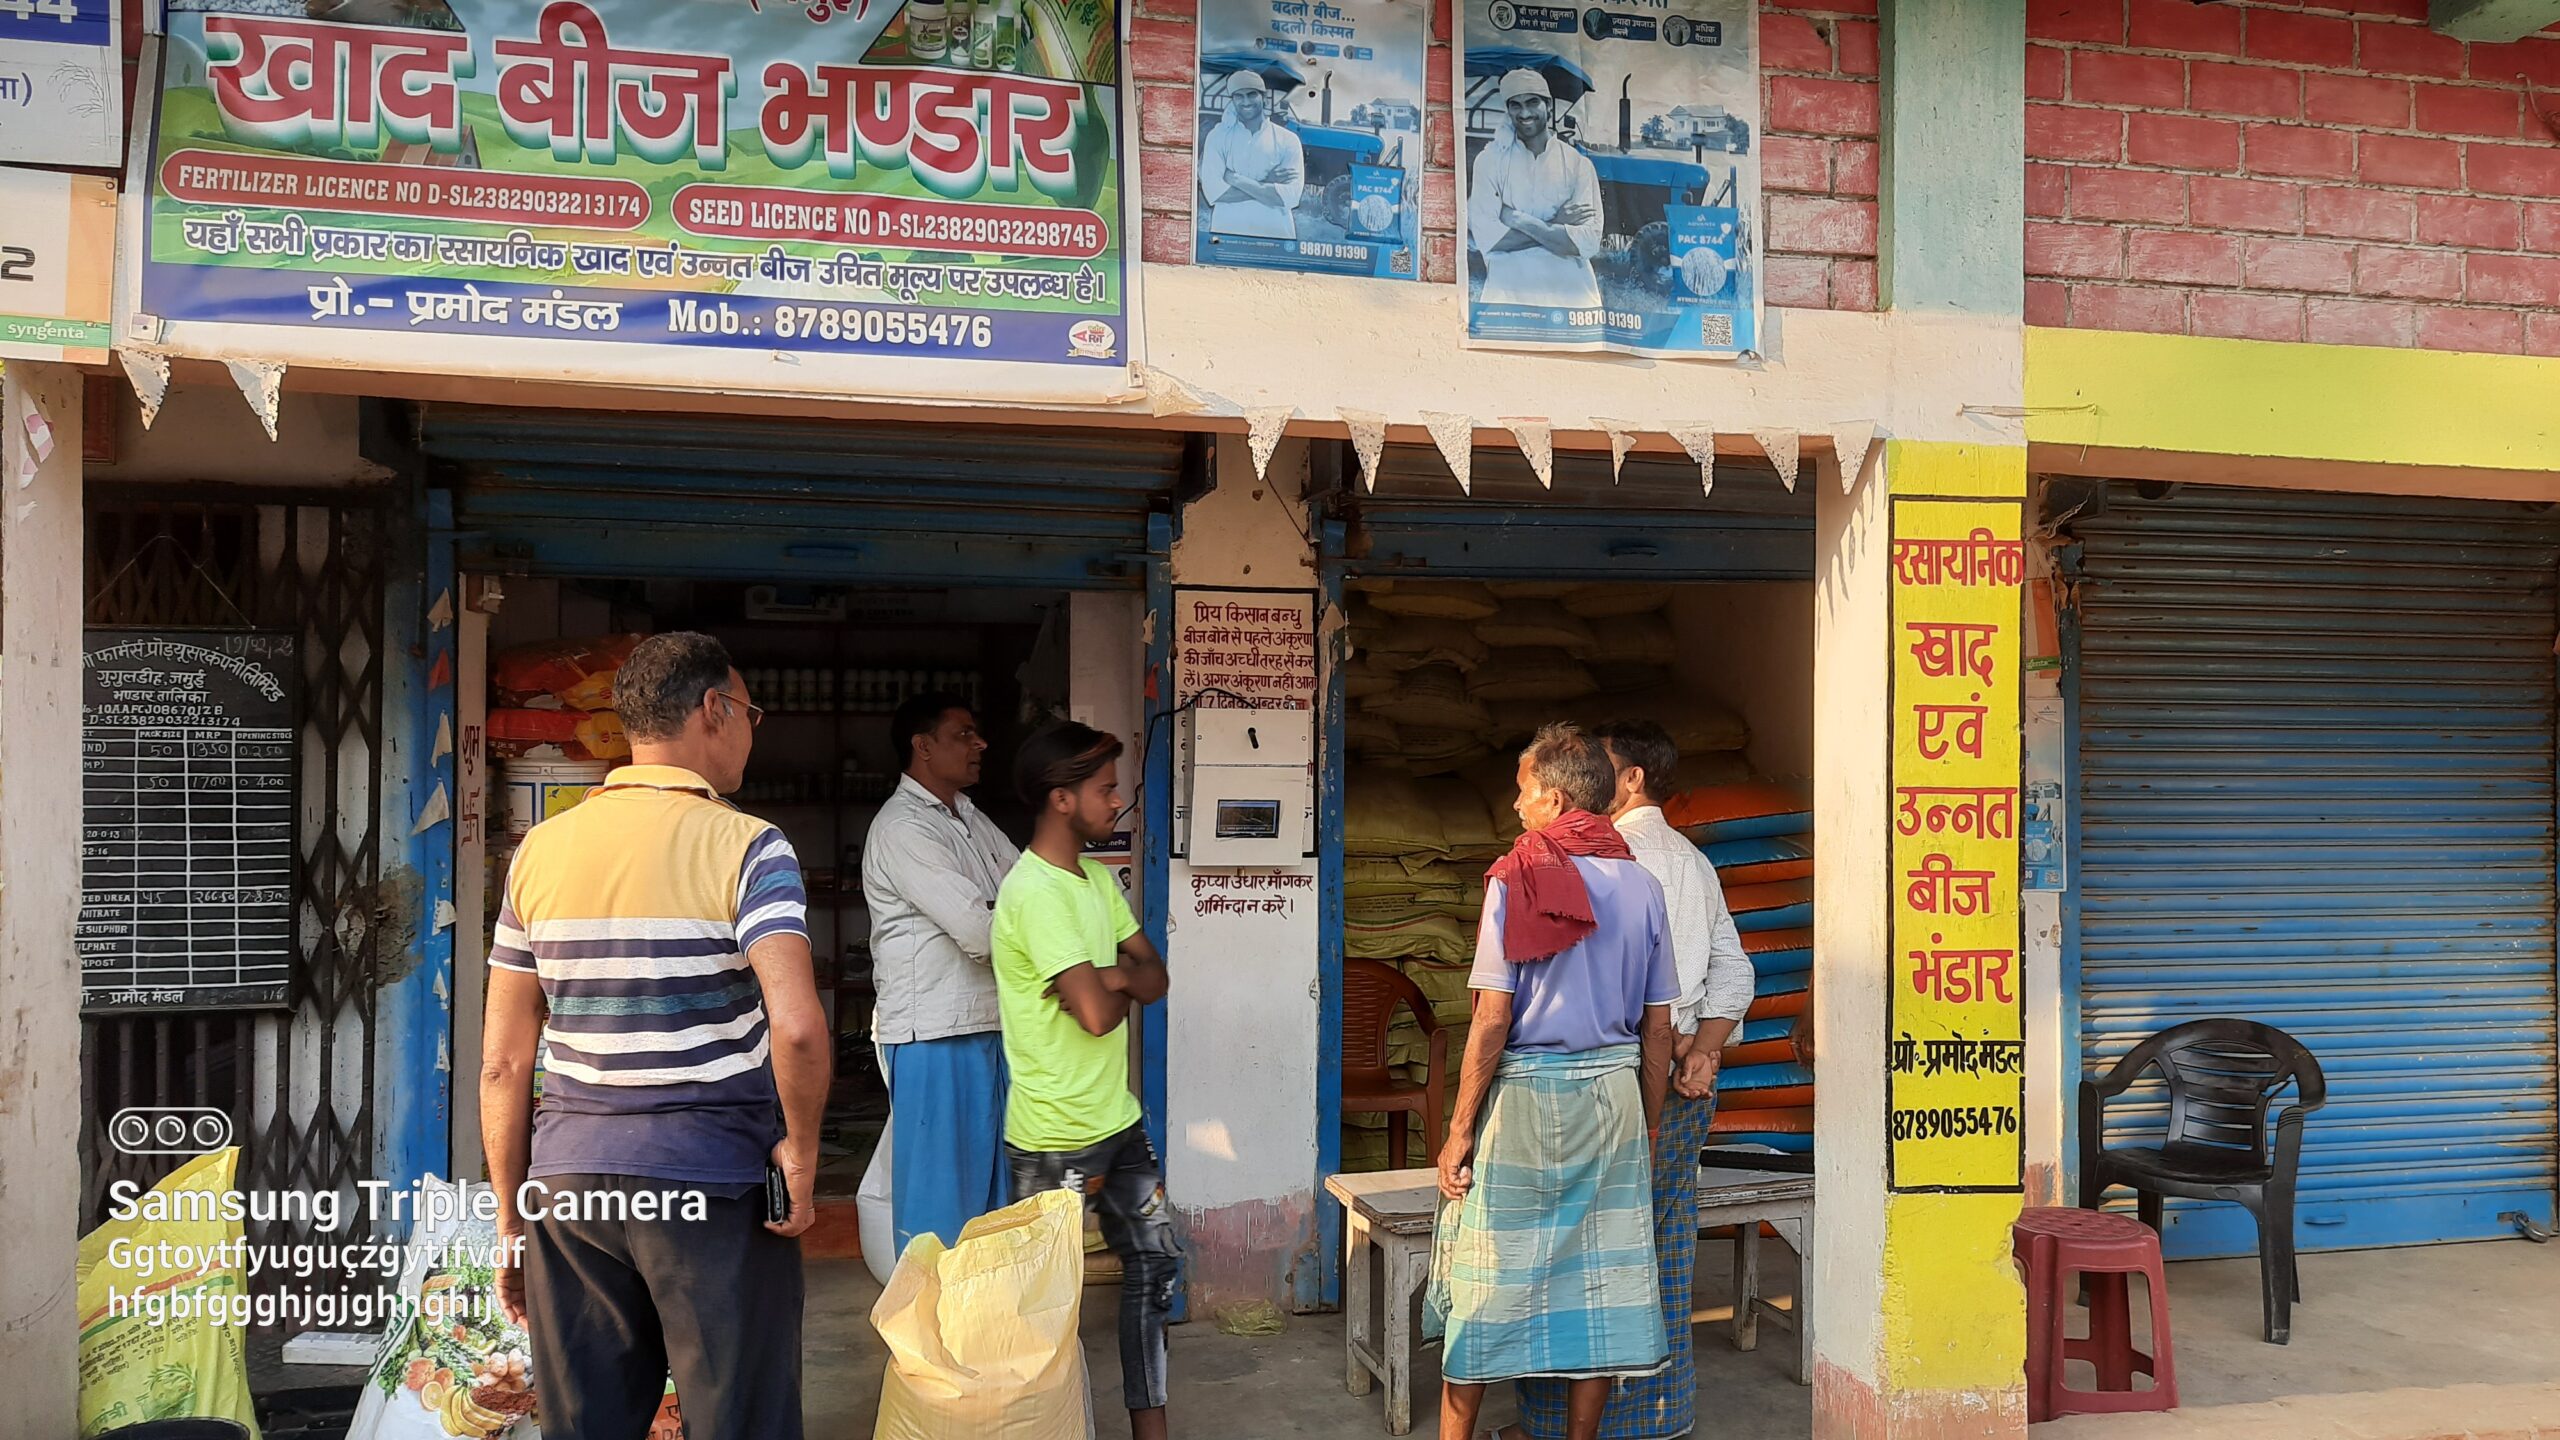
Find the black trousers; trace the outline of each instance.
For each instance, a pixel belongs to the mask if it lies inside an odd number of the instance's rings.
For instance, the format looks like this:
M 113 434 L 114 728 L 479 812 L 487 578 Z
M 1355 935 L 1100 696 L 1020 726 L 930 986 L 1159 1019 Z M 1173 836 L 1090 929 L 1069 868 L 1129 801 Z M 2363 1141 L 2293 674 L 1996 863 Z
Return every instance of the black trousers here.
M 733 1197 L 706 1192 L 704 1219 L 541 1218 L 525 1227 L 528 1325 L 544 1440 L 645 1440 L 671 1373 L 688 1440 L 799 1440 L 802 1435 L 801 1352 L 804 1289 L 799 1242 L 764 1230 L 761 1186 Z M 567 1175 L 538 1180 L 547 1212 L 573 1191 L 582 1205 L 601 1192 L 691 1191 L 685 1183 L 613 1175 Z
M 1078 1195 L 1088 1211 L 1098 1216 L 1104 1238 L 1123 1263 L 1119 1332 L 1126 1407 L 1132 1411 L 1163 1408 L 1167 1403 L 1167 1332 L 1181 1253 L 1171 1222 L 1160 1165 L 1142 1123 L 1087 1149 L 1068 1152 L 1030 1152 L 1006 1145 L 1016 1202 L 1054 1188 Z

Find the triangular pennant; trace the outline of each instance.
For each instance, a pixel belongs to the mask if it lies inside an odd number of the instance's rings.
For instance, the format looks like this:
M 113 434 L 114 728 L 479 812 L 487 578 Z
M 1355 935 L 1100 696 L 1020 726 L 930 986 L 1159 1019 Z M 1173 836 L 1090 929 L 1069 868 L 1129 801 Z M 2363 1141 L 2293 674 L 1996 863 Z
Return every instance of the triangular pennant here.
M 1506 418 L 1500 422 L 1510 430 L 1543 488 L 1551 490 L 1553 485 L 1552 423 L 1544 419 Z
M 280 382 L 286 366 L 278 362 L 250 360 L 226 361 L 226 366 L 256 415 L 271 442 L 277 438 L 277 411 Z
M 1293 406 L 1265 406 L 1251 409 L 1245 412 L 1248 423 L 1248 441 L 1258 481 L 1265 476 L 1269 462 L 1287 425 L 1299 413 Z
M 1474 423 L 1470 416 L 1447 412 L 1423 411 L 1421 418 L 1464 493 L 1471 495 L 1471 469 Z
M 453 732 L 450 715 L 439 714 L 436 733 L 431 750 L 430 762 L 435 762 L 454 752 Z
M 1715 432 L 1712 426 L 1691 426 L 1674 429 L 1670 432 L 1699 466 L 1701 474 L 1702 496 L 1711 496 L 1714 480 L 1715 444 Z
M 1146 377 L 1148 402 L 1152 416 L 1161 417 L 1197 414 L 1212 408 L 1210 403 L 1200 392 L 1183 380 L 1161 369 L 1150 367 Z
M 1388 420 L 1384 414 L 1363 409 L 1341 408 L 1336 412 L 1347 428 L 1356 453 L 1365 491 L 1374 491 L 1383 451 L 1384 438 Z
M 1620 477 L 1624 460 L 1635 444 L 1639 428 L 1629 422 L 1594 416 L 1589 418 L 1592 425 L 1605 433 L 1610 443 L 1614 483 Z
M 422 834 L 429 829 L 450 819 L 452 814 L 450 798 L 445 786 L 440 780 L 422 807 L 413 825 L 412 836 Z
M 1841 423 L 1833 428 L 1832 437 L 1836 462 L 1839 467 L 1840 481 L 1844 495 L 1852 491 L 1863 469 L 1864 462 L 1875 436 L 1876 428 L 1873 420 Z
M 121 347 L 115 352 L 137 397 L 142 422 L 147 431 L 160 411 L 169 383 L 171 370 L 169 357 L 160 353 Z
M 1796 486 L 1800 461 L 1799 435 L 1794 430 L 1763 428 L 1753 432 L 1767 456 L 1778 471 L 1786 489 L 1792 494 Z

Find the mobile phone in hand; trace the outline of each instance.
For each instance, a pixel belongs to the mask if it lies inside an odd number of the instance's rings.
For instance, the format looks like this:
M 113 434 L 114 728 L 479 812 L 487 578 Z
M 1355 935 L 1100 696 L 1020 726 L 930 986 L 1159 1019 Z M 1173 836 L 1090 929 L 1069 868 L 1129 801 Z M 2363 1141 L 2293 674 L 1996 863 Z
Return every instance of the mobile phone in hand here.
M 765 1188 L 767 1219 L 770 1223 L 785 1223 L 790 1219 L 791 1200 L 782 1168 L 769 1161 L 766 1169 Z

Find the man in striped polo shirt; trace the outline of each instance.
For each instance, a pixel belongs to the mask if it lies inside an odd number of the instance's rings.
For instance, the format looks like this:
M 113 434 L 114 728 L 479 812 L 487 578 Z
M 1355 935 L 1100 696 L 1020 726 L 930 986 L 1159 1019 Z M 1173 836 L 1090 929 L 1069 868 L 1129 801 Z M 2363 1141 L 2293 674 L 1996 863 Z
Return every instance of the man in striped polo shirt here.
M 799 1440 L 803 1279 L 797 1237 L 814 1220 L 813 1179 L 832 1055 L 814 979 L 799 862 L 781 831 L 718 798 L 741 784 L 760 713 L 719 641 L 674 632 L 641 641 L 616 677 L 615 697 L 634 755 L 576 808 L 533 827 L 512 861 L 491 955 L 481 1090 L 484 1138 L 502 1238 L 523 1240 L 523 1267 L 500 1270 L 501 1303 L 530 1330 L 544 1434 L 551 1440 L 640 1440 L 671 1372 L 691 1440 Z M 788 1194 L 788 1219 L 766 1220 L 769 1165 Z M 545 1069 L 540 1108 L 530 1094 L 537 1046 Z

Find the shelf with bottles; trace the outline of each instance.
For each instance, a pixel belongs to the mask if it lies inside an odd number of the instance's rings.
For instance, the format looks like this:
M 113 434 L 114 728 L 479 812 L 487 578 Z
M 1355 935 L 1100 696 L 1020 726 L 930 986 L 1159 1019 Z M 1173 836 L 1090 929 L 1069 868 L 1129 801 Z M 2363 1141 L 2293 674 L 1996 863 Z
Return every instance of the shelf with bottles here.
M 981 707 L 984 685 L 981 675 L 965 669 L 864 666 L 758 666 L 741 668 L 750 696 L 767 715 L 885 716 L 913 695 L 935 692 L 954 694 L 973 709 Z
M 862 763 L 858 757 L 844 756 L 832 784 L 823 772 L 807 771 L 777 776 L 748 778 L 730 798 L 737 804 L 748 808 L 826 805 L 874 806 L 886 800 L 896 787 L 900 776 Z

